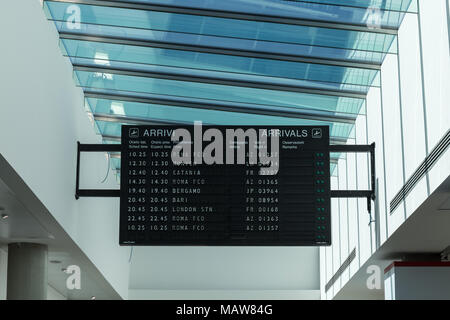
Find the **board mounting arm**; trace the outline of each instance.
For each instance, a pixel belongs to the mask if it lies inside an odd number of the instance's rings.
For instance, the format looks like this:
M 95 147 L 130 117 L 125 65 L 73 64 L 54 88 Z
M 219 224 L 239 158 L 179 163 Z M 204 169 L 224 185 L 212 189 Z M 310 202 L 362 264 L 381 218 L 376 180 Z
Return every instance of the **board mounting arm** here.
M 375 189 L 376 189 L 375 153 L 375 143 L 368 145 L 330 145 L 330 152 L 343 153 L 370 153 L 371 180 L 371 190 L 331 190 L 330 194 L 331 198 L 367 198 L 367 207 L 369 214 L 371 211 L 371 201 L 375 201 L 376 197 Z
M 80 189 L 80 156 L 82 152 L 121 152 L 121 144 L 82 144 L 79 142 L 77 142 L 77 155 L 76 178 L 76 184 L 75 197 L 77 200 L 81 197 L 120 197 L 120 190 L 108 189 Z
M 371 190 L 331 190 L 330 194 L 331 198 L 367 198 L 367 203 L 368 211 L 371 212 L 371 201 L 375 199 L 375 184 L 376 180 L 375 169 L 375 142 L 370 145 L 330 145 L 330 152 L 349 153 L 370 153 L 371 171 Z M 76 185 L 75 198 L 78 199 L 81 197 L 120 197 L 120 190 L 106 189 L 80 189 L 80 156 L 82 152 L 121 152 L 121 145 L 117 144 L 82 144 L 77 141 L 77 155 L 76 178 Z

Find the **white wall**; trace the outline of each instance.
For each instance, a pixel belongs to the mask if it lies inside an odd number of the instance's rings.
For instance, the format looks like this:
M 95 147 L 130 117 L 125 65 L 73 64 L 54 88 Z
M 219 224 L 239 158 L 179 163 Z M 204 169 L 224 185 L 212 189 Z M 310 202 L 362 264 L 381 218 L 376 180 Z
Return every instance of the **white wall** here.
M 47 300 L 67 300 L 67 297 L 66 297 L 62 294 L 56 290 L 52 287 L 51 286 L 47 286 Z
M 6 287 L 7 279 L 7 253 L 1 246 L 0 249 L 0 300 L 6 300 L 6 293 L 7 285 Z
M 359 252 L 359 247 L 360 239 L 358 231 L 359 222 L 360 216 L 358 210 L 358 199 L 348 199 L 348 233 L 349 247 L 350 253 L 355 247 L 357 252 Z M 347 168 L 347 184 L 348 190 L 357 190 L 357 177 L 355 168 L 357 164 L 356 159 L 356 154 L 350 152 L 347 156 Z M 352 261 L 348 269 L 348 276 L 349 278 L 358 270 L 359 266 L 359 259 L 357 255 L 357 258 Z M 354 140 L 350 140 L 351 144 L 355 144 Z
M 418 20 L 416 16 L 408 15 L 405 19 L 399 34 L 399 64 L 401 87 L 402 117 L 403 121 L 404 161 L 405 181 L 410 178 L 417 168 L 427 155 L 427 147 L 426 143 L 427 129 L 425 125 L 425 119 L 422 84 L 420 41 L 418 30 Z M 426 182 L 427 178 L 423 178 L 417 185 L 405 201 L 405 208 L 404 217 L 400 220 L 401 224 L 426 198 L 429 194 L 427 188 Z M 393 197 L 389 197 L 389 202 Z
M 397 57 L 392 54 L 385 59 L 382 69 L 382 89 L 383 111 L 384 138 L 385 163 L 386 195 L 389 226 L 389 235 L 392 234 L 405 219 L 405 210 L 404 203 L 401 203 L 394 212 L 390 215 L 389 204 L 390 202 L 405 183 L 403 146 L 402 127 L 403 123 L 402 114 L 402 107 L 400 98 Z
M 135 300 L 145 300 L 149 299 L 154 300 L 225 300 L 307 300 L 316 300 L 320 299 L 320 290 L 142 290 L 134 289 L 130 291 L 129 298 Z
M 118 199 L 74 199 L 76 156 L 76 140 L 86 143 L 101 143 L 100 137 L 96 135 L 84 109 L 84 101 L 81 89 L 75 87 L 70 62 L 63 57 L 58 46 L 58 35 L 52 23 L 47 21 L 39 2 L 35 0 L 24 1 L 1 1 L 0 6 L 0 36 L 2 40 L 2 48 L 0 52 L 0 95 L 2 99 L 0 107 L 0 152 L 14 168 L 60 224 L 97 267 L 118 293 L 123 297 L 127 298 L 129 267 L 128 260 L 129 248 L 121 248 L 118 244 L 118 225 L 119 203 Z M 94 160 L 84 163 L 85 169 L 82 173 L 82 179 L 92 187 L 99 187 L 99 182 L 106 172 L 105 156 L 99 153 Z M 118 188 L 112 173 L 108 182 L 101 186 L 105 188 Z
M 173 290 L 180 290 L 180 295 L 188 290 L 242 291 L 273 290 L 273 298 L 277 299 L 277 292 L 285 290 L 290 292 L 305 290 L 319 290 L 319 249 L 312 247 L 308 248 L 288 247 L 208 247 L 197 246 L 188 247 L 165 247 L 135 247 L 131 264 L 130 289 Z
M 391 286 L 389 289 L 391 292 L 387 296 L 386 300 L 450 300 L 450 288 L 448 284 L 450 281 L 450 267 L 447 265 L 441 265 L 439 266 L 394 266 L 385 276 L 385 283 L 389 281 Z
M 367 199 L 361 198 L 357 198 L 357 207 L 349 210 L 357 211 L 358 215 L 359 245 L 357 249 L 357 256 L 360 266 L 370 257 L 371 251 L 371 227 L 369 226 L 370 218 L 367 208 Z M 368 154 L 364 153 L 358 153 L 355 155 L 356 159 L 356 167 L 352 170 L 356 170 L 356 182 L 357 190 L 366 190 L 370 189 L 369 180 L 369 171 Z M 367 125 L 368 121 L 366 115 L 359 115 L 355 124 L 356 140 L 356 144 L 361 145 L 368 144 L 367 135 Z
M 349 247 L 349 216 L 348 199 L 338 199 L 339 207 L 339 231 L 340 235 L 339 239 L 339 243 L 340 251 L 339 249 L 340 257 L 339 266 L 346 260 L 351 250 Z M 342 159 L 338 164 L 338 176 L 339 190 L 348 190 L 347 185 L 348 178 L 347 175 L 347 159 Z M 341 286 L 344 286 L 349 279 L 349 273 L 344 273 L 341 277 Z
M 431 150 L 442 137 L 449 127 L 450 121 L 450 70 L 448 26 L 448 18 L 446 10 L 450 10 L 450 8 L 446 8 L 448 1 L 443 0 L 427 1 L 421 0 L 420 6 L 422 37 L 425 100 L 426 108 L 427 137 L 428 149 Z M 433 192 L 442 182 L 442 176 L 450 172 L 450 152 L 448 151 L 441 161 L 431 170 L 428 176 L 430 188 L 429 193 Z
M 426 176 L 420 180 L 412 191 L 394 212 L 390 213 L 390 203 L 393 198 L 437 143 L 450 128 L 450 68 L 447 6 L 448 0 L 419 0 L 419 14 L 407 14 L 399 31 L 398 41 L 399 55 L 388 54 L 382 66 L 381 75 L 381 88 L 371 87 L 366 99 L 367 115 L 360 115 L 355 124 L 356 144 L 376 143 L 376 169 L 378 181 L 378 207 L 380 215 L 380 227 L 381 245 L 401 225 L 450 173 L 450 150 L 448 150 Z M 357 248 L 357 257 L 332 288 L 326 294 L 327 299 L 332 298 L 348 280 L 370 257 L 375 249 L 375 226 L 368 227 L 369 218 L 366 208 L 366 199 L 341 201 L 339 208 L 333 207 L 333 223 L 339 225 L 333 227 L 333 247 L 321 249 L 321 289 L 324 294 L 324 286 L 334 274 L 353 247 Z M 339 163 L 339 186 L 344 187 L 343 178 L 349 189 L 367 189 L 369 171 L 366 155 L 360 154 L 355 156 L 351 155 Z M 341 225 L 348 218 L 348 226 Z M 336 257 L 336 252 L 340 252 L 340 258 Z M 343 170 L 345 160 L 347 170 Z
M 425 1 L 419 0 L 419 15 L 407 14 L 399 31 L 398 41 L 399 45 L 399 56 L 387 56 L 383 65 L 382 76 L 385 162 L 386 174 L 386 214 L 388 223 L 384 226 L 390 236 L 418 207 L 450 173 L 450 151 L 446 153 L 424 178 L 420 180 L 412 191 L 394 212 L 390 213 L 389 204 L 392 199 L 442 137 L 450 128 L 450 69 L 448 23 L 446 9 L 446 0 Z

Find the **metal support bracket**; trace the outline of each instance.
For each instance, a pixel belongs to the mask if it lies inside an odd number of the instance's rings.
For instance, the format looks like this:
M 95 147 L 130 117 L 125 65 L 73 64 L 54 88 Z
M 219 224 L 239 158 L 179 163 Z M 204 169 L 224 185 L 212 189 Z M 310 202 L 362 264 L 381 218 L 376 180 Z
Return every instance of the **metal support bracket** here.
M 368 145 L 330 145 L 330 152 L 351 153 L 370 153 L 371 159 L 370 158 L 371 166 L 371 190 L 332 190 L 330 194 L 332 198 L 367 198 L 367 207 L 370 214 L 371 210 L 371 201 L 375 201 L 375 185 L 376 181 L 375 168 L 375 143 Z M 121 144 L 82 144 L 77 141 L 77 157 L 76 180 L 76 185 L 75 198 L 78 199 L 81 197 L 120 197 L 120 190 L 100 189 L 79 189 L 80 171 L 80 154 L 83 152 L 121 152 Z
M 82 144 L 79 142 L 77 142 L 77 156 L 76 179 L 76 186 L 75 197 L 77 200 L 81 197 L 120 197 L 120 190 L 108 189 L 79 189 L 80 175 L 80 156 L 81 152 L 121 152 L 121 144 Z
M 330 152 L 349 153 L 370 153 L 371 180 L 371 190 L 331 190 L 331 198 L 367 198 L 367 208 L 369 213 L 371 213 L 371 201 L 375 201 L 376 197 L 376 186 L 375 157 L 375 142 L 370 145 L 330 145 Z

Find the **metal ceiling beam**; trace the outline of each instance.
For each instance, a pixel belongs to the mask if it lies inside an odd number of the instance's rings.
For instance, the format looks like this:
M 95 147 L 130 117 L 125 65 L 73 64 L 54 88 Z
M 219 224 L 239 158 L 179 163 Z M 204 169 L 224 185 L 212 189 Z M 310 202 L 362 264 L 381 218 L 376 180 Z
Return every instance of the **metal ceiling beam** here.
M 260 105 L 256 104 L 245 104 L 233 102 L 219 101 L 206 101 L 199 99 L 192 99 L 158 95 L 157 97 L 142 97 L 130 95 L 111 93 L 105 93 L 92 92 L 85 88 L 85 97 L 88 98 L 114 100 L 169 106 L 207 110 L 211 110 L 268 116 L 272 116 L 310 120 L 341 123 L 354 124 L 357 115 L 354 115 L 302 108 Z
M 106 135 L 102 135 L 103 139 L 107 141 L 115 142 L 119 142 L 120 143 L 121 141 L 121 137 L 119 136 Z
M 370 6 L 366 6 L 353 4 L 354 5 L 343 3 L 345 4 L 337 4 L 333 3 L 316 1 L 296 0 L 285 0 L 283 1 L 288 1 L 304 3 L 309 4 L 319 4 L 332 6 L 336 6 L 348 8 L 353 9 L 361 9 L 368 10 L 372 8 Z M 407 13 L 411 11 L 406 10 L 396 9 L 395 9 L 384 7 L 385 8 L 380 8 L 380 11 L 387 12 Z
M 333 145 L 343 145 L 347 144 L 347 142 L 348 138 L 333 136 L 335 137 L 330 137 L 330 144 Z
M 191 44 L 180 44 L 163 41 L 141 40 L 134 40 L 121 37 L 98 35 L 79 34 L 64 32 L 60 32 L 60 38 L 62 39 L 97 42 L 112 44 L 144 47 L 153 48 L 184 51 L 234 56 L 250 58 L 262 59 L 312 64 L 316 64 L 333 66 L 351 68 L 375 70 L 381 70 L 381 64 L 369 62 L 338 59 L 330 59 L 288 54 L 263 52 L 255 50 L 244 50 L 206 46 Z M 342 48 L 342 50 L 348 50 L 361 51 L 354 49 L 348 49 Z M 313 47 L 313 45 L 304 45 Z
M 193 122 L 187 122 L 166 120 L 152 119 L 132 118 L 134 117 L 121 116 L 106 114 L 94 114 L 94 120 L 99 121 L 117 123 L 125 124 L 130 125 L 179 125 L 184 126 L 189 125 L 193 125 Z M 347 139 L 342 137 L 330 137 L 330 143 L 334 145 L 338 144 L 339 145 L 347 143 Z M 108 135 L 103 135 L 103 139 L 110 141 L 118 142 L 122 141 L 121 140 L 120 136 Z M 213 125 L 215 124 L 203 123 L 205 125 Z
M 50 0 L 54 2 L 63 2 L 81 4 L 101 6 L 117 8 L 161 12 L 179 14 L 187 14 L 191 15 L 230 19 L 253 21 L 313 27 L 354 31 L 376 33 L 398 35 L 398 30 L 392 27 L 370 28 L 366 25 L 362 24 L 355 24 L 343 22 L 332 22 L 317 20 L 289 17 L 237 12 L 185 7 L 157 4 L 140 3 L 119 1 L 75 0 Z
M 103 73 L 148 78 L 152 78 L 179 81 L 209 84 L 258 89 L 311 94 L 332 96 L 359 99 L 366 99 L 366 94 L 354 91 L 344 90 L 318 89 L 294 85 L 282 85 L 261 81 L 248 81 L 208 76 L 195 76 L 183 74 L 153 71 L 137 71 L 129 69 L 107 66 L 100 67 L 73 63 L 74 71 L 82 71 L 98 73 Z
M 148 118 L 146 119 L 133 117 L 123 116 L 112 114 L 94 114 L 94 119 L 97 121 L 110 122 L 119 123 L 123 123 L 137 125 L 193 125 L 193 122 L 185 121 L 181 121 L 161 119 L 156 119 Z M 208 125 L 208 123 L 203 123 L 204 125 Z

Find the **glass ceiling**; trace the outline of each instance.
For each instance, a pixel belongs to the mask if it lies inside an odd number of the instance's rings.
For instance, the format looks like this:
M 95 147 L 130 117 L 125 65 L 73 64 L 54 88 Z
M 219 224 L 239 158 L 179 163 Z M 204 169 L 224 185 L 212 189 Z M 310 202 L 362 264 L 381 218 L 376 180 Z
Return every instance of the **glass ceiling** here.
M 264 125 L 330 125 L 333 143 L 343 143 L 354 134 L 353 126 L 357 114 L 365 112 L 365 98 L 370 87 L 380 85 L 379 71 L 386 54 L 397 54 L 396 41 L 397 31 L 406 13 L 416 11 L 416 0 L 165 0 L 56 0 L 44 2 L 44 9 L 49 20 L 53 21 L 59 33 L 61 50 L 73 62 L 75 83 L 84 89 L 86 109 L 95 119 L 96 127 L 106 143 L 119 142 L 121 124 L 185 124 L 200 120 L 207 124 Z

